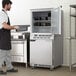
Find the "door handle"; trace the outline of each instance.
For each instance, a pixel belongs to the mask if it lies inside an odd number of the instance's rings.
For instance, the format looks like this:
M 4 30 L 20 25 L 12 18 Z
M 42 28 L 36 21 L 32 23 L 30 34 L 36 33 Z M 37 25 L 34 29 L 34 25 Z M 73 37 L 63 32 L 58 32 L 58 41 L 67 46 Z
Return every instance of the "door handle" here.
M 29 40 L 33 42 L 37 40 Z

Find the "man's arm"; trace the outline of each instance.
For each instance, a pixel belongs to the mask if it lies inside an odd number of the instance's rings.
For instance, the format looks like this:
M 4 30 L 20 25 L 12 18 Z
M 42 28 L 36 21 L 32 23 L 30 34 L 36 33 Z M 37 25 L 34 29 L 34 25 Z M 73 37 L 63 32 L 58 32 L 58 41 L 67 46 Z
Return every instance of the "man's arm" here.
M 13 29 L 18 29 L 20 27 L 16 26 L 11 26 L 9 25 L 5 22 L 2 23 L 4 29 L 12 30 Z

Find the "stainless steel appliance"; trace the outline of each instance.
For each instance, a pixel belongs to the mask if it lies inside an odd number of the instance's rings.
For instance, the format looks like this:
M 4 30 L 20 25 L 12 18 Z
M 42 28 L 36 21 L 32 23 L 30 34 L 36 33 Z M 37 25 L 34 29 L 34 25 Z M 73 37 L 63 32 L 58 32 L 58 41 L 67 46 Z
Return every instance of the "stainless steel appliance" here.
M 12 49 L 11 51 L 12 55 L 12 62 L 14 62 L 25 63 L 27 68 L 27 39 L 26 35 L 27 33 L 27 29 L 28 29 L 26 25 L 19 25 L 20 29 L 12 31 L 11 33 L 11 37 Z
M 63 58 L 62 47 L 62 40 L 61 25 L 61 8 L 57 7 L 59 8 L 55 8 L 39 9 L 32 9 L 31 12 L 31 27 L 30 42 L 30 66 L 35 67 L 44 67 L 52 69 L 58 66 L 61 66 L 63 62 Z

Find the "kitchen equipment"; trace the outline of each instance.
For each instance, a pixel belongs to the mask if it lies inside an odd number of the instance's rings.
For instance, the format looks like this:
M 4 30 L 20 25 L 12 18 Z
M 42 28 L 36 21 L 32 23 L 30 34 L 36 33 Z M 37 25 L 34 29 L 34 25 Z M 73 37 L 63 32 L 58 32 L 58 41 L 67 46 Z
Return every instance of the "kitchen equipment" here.
M 30 42 L 30 66 L 35 67 L 43 67 L 50 68 L 51 70 L 56 67 L 61 66 L 63 62 L 63 58 L 62 45 L 62 39 L 61 24 L 61 9 L 59 6 L 58 8 L 54 8 L 40 9 L 32 9 L 31 12 L 31 27 Z
M 11 52 L 12 56 L 12 62 L 14 62 L 25 63 L 27 68 L 27 33 L 30 33 L 26 31 L 28 31 L 28 25 L 18 25 L 20 28 L 15 31 L 16 30 L 12 31 L 11 32 L 11 38 L 12 48 Z

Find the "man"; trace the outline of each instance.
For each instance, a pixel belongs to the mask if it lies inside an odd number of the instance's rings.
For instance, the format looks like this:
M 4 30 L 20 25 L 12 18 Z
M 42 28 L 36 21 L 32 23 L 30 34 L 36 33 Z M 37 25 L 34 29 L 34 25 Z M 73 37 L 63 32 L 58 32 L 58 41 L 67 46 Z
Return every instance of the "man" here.
M 12 2 L 9 0 L 2 0 L 2 8 L 3 8 L 1 12 L 0 13 L 0 75 L 4 75 L 8 73 L 6 72 L 17 72 L 18 70 L 13 68 L 12 64 L 11 63 L 11 56 L 10 52 L 11 48 L 11 39 L 10 30 L 14 29 L 18 29 L 18 26 L 11 26 L 10 23 L 9 18 L 7 12 L 8 11 L 10 11 Z M 4 71 L 2 66 L 4 63 L 5 61 L 7 69 L 6 71 Z

